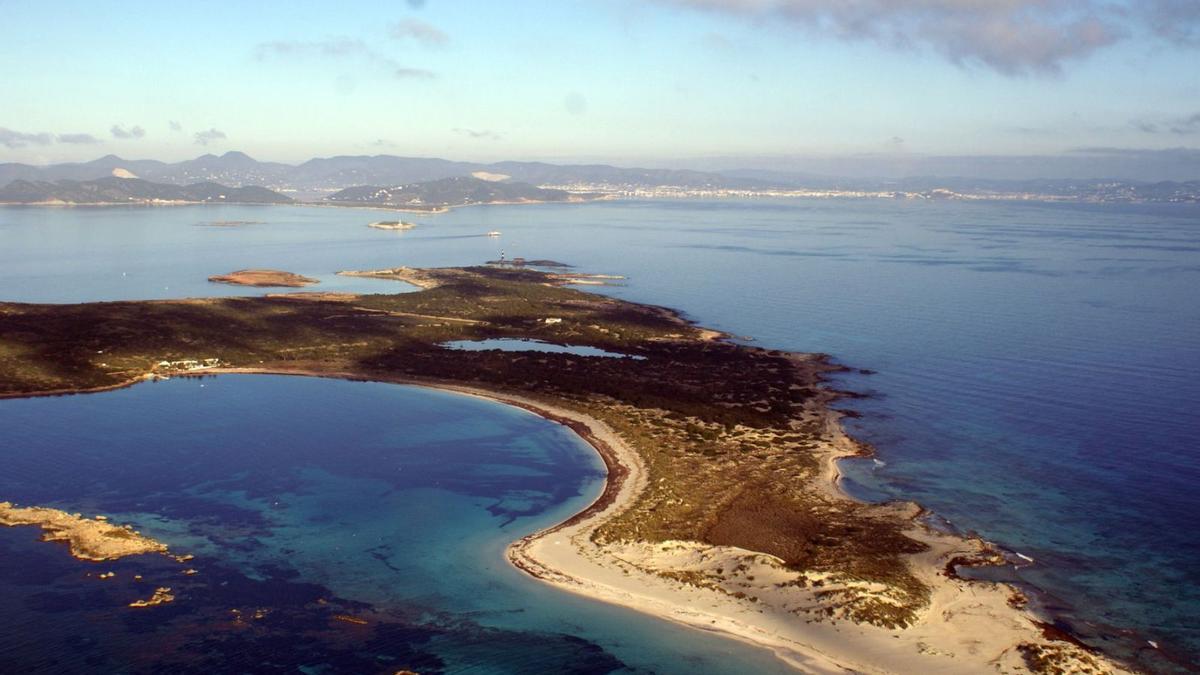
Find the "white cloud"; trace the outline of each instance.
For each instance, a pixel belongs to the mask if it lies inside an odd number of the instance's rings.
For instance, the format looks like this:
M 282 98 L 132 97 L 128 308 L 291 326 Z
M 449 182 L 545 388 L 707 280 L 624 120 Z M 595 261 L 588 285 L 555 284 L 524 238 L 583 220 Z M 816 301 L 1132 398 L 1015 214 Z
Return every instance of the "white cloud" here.
M 431 24 L 412 18 L 407 18 L 392 25 L 390 31 L 392 37 L 399 40 L 413 40 L 430 47 L 439 47 L 448 44 L 450 40 L 449 35 Z
M 871 42 L 893 50 L 932 50 L 955 64 L 986 67 L 1005 74 L 1058 73 L 1068 61 L 1082 59 L 1122 40 L 1138 29 L 1179 44 L 1200 45 L 1200 3 L 1195 0 L 1140 0 L 1123 4 L 1102 0 L 654 0 L 660 4 L 741 17 L 764 25 L 779 24 L 842 40 Z
M 477 130 L 466 128 L 454 128 L 454 132 L 468 137 L 473 139 L 482 140 L 502 140 L 502 134 L 489 130 Z
M 56 135 L 58 143 L 73 144 L 79 144 L 88 145 L 101 143 L 102 141 L 91 134 L 83 133 L 69 133 Z
M 137 125 L 127 128 L 122 125 L 115 124 L 110 128 L 110 132 L 113 137 L 119 139 L 140 139 L 144 137 L 146 133 L 142 127 Z
M 30 133 L 20 132 L 6 128 L 0 127 L 0 144 L 8 148 L 22 148 L 31 145 L 48 145 L 54 141 L 54 135 L 44 132 L 38 133 Z
M 395 60 L 373 49 L 361 40 L 345 37 L 335 37 L 317 41 L 277 41 L 261 43 L 255 47 L 255 56 L 260 62 L 272 58 L 290 59 L 313 58 L 332 60 L 347 60 L 354 59 L 384 72 L 397 79 L 427 79 L 435 77 L 434 72 L 424 69 L 403 66 Z
M 224 132 L 214 128 L 193 134 L 195 143 L 205 146 L 218 141 L 224 140 L 228 137 Z

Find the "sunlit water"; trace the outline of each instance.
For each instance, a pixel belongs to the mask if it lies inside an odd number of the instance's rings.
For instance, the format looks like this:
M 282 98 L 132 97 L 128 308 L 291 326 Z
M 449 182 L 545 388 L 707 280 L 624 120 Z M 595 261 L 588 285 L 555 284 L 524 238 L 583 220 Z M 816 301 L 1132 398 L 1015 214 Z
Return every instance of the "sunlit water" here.
M 1112 644 L 1118 628 L 1135 630 L 1121 645 L 1125 652 L 1149 638 L 1180 659 L 1200 654 L 1200 420 L 1200 212 L 1194 207 L 1090 207 L 897 201 L 799 200 L 794 201 L 640 202 L 471 208 L 417 219 L 419 228 L 401 233 L 367 229 L 379 212 L 291 207 L 186 207 L 167 209 L 0 209 L 0 298 L 54 302 L 260 292 L 207 283 L 207 276 L 246 267 L 276 267 L 322 279 L 315 289 L 392 292 L 408 288 L 399 283 L 331 276 L 340 269 L 471 264 L 505 255 L 568 261 L 584 271 L 627 275 L 626 285 L 599 290 L 616 296 L 680 308 L 707 326 L 754 338 L 763 346 L 832 353 L 840 361 L 878 374 L 838 378 L 839 385 L 875 395 L 843 404 L 864 414 L 848 426 L 878 448 L 880 461 L 851 462 L 847 469 L 859 494 L 917 499 L 955 523 L 1035 559 L 1015 574 L 1044 591 L 1059 616 L 1098 644 Z M 234 229 L 195 226 L 215 220 L 263 221 Z M 480 236 L 492 229 L 504 231 L 498 240 Z

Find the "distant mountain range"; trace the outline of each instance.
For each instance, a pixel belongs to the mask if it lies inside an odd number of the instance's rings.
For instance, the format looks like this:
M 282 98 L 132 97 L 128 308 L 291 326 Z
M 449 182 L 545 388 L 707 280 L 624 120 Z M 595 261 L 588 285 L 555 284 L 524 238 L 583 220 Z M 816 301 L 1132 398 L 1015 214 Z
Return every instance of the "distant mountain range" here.
M 1081 197 L 1124 194 L 1148 201 L 1170 200 L 1177 197 L 1189 195 L 1200 195 L 1200 181 L 1163 181 L 1151 182 L 1105 179 L 994 179 L 948 176 L 915 176 L 898 179 L 850 179 L 799 173 L 746 169 L 738 169 L 725 172 L 729 176 L 769 181 L 779 185 L 788 185 L 814 189 L 887 191 L 930 194 L 941 191 L 981 195 L 994 194 L 1001 195 L 1034 194 L 1053 197 Z
M 155 183 L 139 179 L 110 176 L 94 180 L 61 180 L 57 182 L 17 180 L 0 189 L 0 203 L 37 203 L 106 204 L 167 202 L 284 204 L 294 202 L 291 198 L 258 186 L 229 187 L 210 182 L 197 183 L 183 186 Z
M 773 182 L 702 172 L 659 169 L 620 168 L 606 165 L 558 165 L 536 162 L 471 163 L 432 158 L 412 158 L 387 155 L 316 158 L 297 165 L 258 161 L 240 152 L 231 151 L 219 156 L 210 154 L 178 163 L 166 163 L 154 160 L 126 160 L 111 154 L 90 162 L 61 164 L 40 167 L 16 163 L 0 164 L 0 186 L 15 180 L 37 181 L 92 180 L 114 175 L 114 171 L 151 181 L 179 185 L 214 182 L 235 187 L 257 185 L 310 197 L 323 196 L 349 187 L 369 185 L 396 186 L 480 174 L 508 181 L 538 185 L 604 184 L 638 186 L 671 186 L 727 189 L 771 187 Z
M 1077 201 L 1100 202 L 1200 202 L 1200 181 L 1175 181 L 1141 182 L 1109 180 L 1046 179 L 1020 180 L 997 180 L 962 178 L 915 177 L 892 182 L 880 183 L 881 188 L 936 195 L 939 191 L 986 197 L 992 194 L 998 198 L 1014 195 L 1026 195 Z
M 575 197 L 565 190 L 539 188 L 527 183 L 484 180 L 470 176 L 456 176 L 439 180 L 390 187 L 368 186 L 358 186 L 342 190 L 328 197 L 327 201 L 346 205 L 363 204 L 393 206 L 407 208 L 426 209 L 475 204 L 507 202 L 536 202 L 567 201 Z
M 238 151 L 173 163 L 150 160 L 127 160 L 111 154 L 90 162 L 37 166 L 15 163 L 0 164 L 0 185 L 8 201 L 19 201 L 11 195 L 47 195 L 46 199 L 77 201 L 81 198 L 119 200 L 171 199 L 185 201 L 217 201 L 211 190 L 201 192 L 207 198 L 145 196 L 170 193 L 169 186 L 192 189 L 199 185 L 225 186 L 226 200 L 276 203 L 285 197 L 338 204 L 421 205 L 453 205 L 505 201 L 561 201 L 568 197 L 553 191 L 596 192 L 628 197 L 715 196 L 753 193 L 767 196 L 810 193 L 814 196 L 889 196 L 960 199 L 1013 199 L 1094 202 L 1200 202 L 1200 182 L 1144 182 L 1113 180 L 1006 180 L 934 177 L 915 177 L 898 180 L 849 179 L 772 170 L 732 169 L 719 173 L 683 170 L 630 168 L 593 164 L 558 165 L 539 162 L 478 163 L 387 155 L 316 158 L 297 165 L 258 161 Z M 230 195 L 233 191 L 254 186 L 265 188 L 262 192 Z M 113 181 L 134 178 L 144 180 L 139 188 Z
M 0 189 L 0 203 L 37 204 L 57 203 L 68 204 L 134 204 L 179 202 L 198 203 L 285 204 L 296 202 L 292 198 L 259 186 L 230 187 L 211 182 L 197 183 L 183 186 L 152 182 L 141 179 L 111 176 L 94 180 L 60 180 L 56 182 L 17 180 Z M 392 187 L 358 186 L 340 191 L 326 198 L 325 203 L 350 206 L 357 205 L 384 206 L 408 209 L 433 210 L 476 204 L 566 201 L 586 198 L 563 190 L 539 188 L 526 183 L 504 182 L 462 176 Z

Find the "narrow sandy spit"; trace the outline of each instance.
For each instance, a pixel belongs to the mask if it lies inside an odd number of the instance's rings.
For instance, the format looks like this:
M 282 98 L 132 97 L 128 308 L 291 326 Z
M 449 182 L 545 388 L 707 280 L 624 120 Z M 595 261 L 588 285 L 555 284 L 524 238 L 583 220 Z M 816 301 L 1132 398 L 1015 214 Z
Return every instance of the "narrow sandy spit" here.
M 1046 643 L 1038 617 L 1011 604 L 1016 590 L 1004 584 L 966 581 L 943 573 L 952 559 L 975 557 L 986 551 L 984 542 L 939 533 L 915 523 L 909 535 L 928 544 L 930 549 L 909 559 L 915 574 L 932 589 L 931 601 L 915 625 L 905 629 L 887 629 L 844 621 L 814 620 L 803 610 L 828 604 L 812 589 L 779 586 L 795 575 L 770 556 L 732 547 L 717 547 L 688 542 L 641 543 L 597 546 L 590 537 L 597 527 L 629 506 L 644 489 L 648 478 L 639 455 L 608 425 L 579 411 L 506 392 L 446 383 L 301 369 L 213 368 L 183 376 L 196 377 L 212 374 L 262 374 L 308 376 L 420 386 L 477 397 L 517 407 L 571 428 L 597 451 L 609 469 L 605 490 L 591 505 L 564 522 L 518 540 L 507 548 L 507 558 L 513 566 L 557 588 L 770 649 L 787 664 L 805 673 L 940 674 L 986 672 L 1029 672 L 1016 646 L 1025 643 Z M 652 573 L 656 570 L 697 569 L 744 564 L 759 582 L 752 599 L 686 584 Z M 838 413 L 828 412 L 832 440 L 824 448 L 823 473 L 830 490 L 838 493 L 836 459 L 860 453 L 861 447 L 841 430 Z M 1097 656 L 1093 659 L 1102 669 L 1072 671 L 1121 674 L 1130 672 Z M 900 504 L 894 507 L 915 516 L 917 506 Z

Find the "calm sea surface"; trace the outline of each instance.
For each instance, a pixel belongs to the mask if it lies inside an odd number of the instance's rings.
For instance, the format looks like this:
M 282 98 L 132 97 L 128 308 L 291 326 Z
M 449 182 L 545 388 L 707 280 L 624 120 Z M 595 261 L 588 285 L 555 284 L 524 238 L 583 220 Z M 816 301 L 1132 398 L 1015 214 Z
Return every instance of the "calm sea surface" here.
M 42 543 L 34 528 L 0 528 L 0 672 L 179 672 L 434 673 L 785 672 L 770 653 L 551 589 L 507 565 L 502 553 L 511 541 L 576 513 L 602 490 L 604 469 L 596 453 L 565 428 L 512 407 L 428 389 L 283 376 L 219 376 L 202 380 L 176 379 L 98 395 L 3 401 L 0 410 L 4 462 L 0 491 L 7 500 L 110 515 L 197 557 L 183 565 L 154 555 L 96 564 L 74 561 L 61 545 Z M 125 605 L 168 586 L 178 599 L 167 606 L 137 610 Z
M 483 207 L 415 219 L 421 227 L 401 234 L 366 228 L 381 212 L 295 207 L 208 207 L 65 209 L 0 208 L 0 299 L 51 302 L 247 294 L 247 289 L 209 284 L 206 276 L 247 267 L 273 267 L 318 277 L 329 291 L 397 292 L 402 283 L 331 276 L 340 269 L 471 264 L 506 255 L 562 260 L 590 272 L 628 275 L 625 284 L 602 292 L 681 309 L 705 325 L 751 337 L 762 346 L 829 353 L 842 362 L 877 374 L 840 377 L 838 384 L 873 396 L 843 403 L 864 415 L 848 422 L 853 433 L 877 446 L 879 459 L 848 462 L 851 489 L 864 497 L 915 499 L 954 523 L 1035 560 L 1005 574 L 1040 590 L 1041 601 L 1090 642 L 1118 649 L 1158 670 L 1185 669 L 1200 652 L 1200 211 L 1193 207 L 1091 207 L 945 202 L 797 200 L 793 201 L 649 202 Z M 543 606 L 579 606 L 617 619 L 583 619 L 559 631 L 531 619 L 530 630 L 580 637 L 580 648 L 636 666 L 669 667 L 671 660 L 637 644 L 636 633 L 659 631 L 661 649 L 690 652 L 709 642 L 648 619 L 631 633 L 621 633 L 628 615 L 512 581 L 512 595 Z M 475 525 L 491 544 L 476 564 L 497 567 L 503 542 L 571 510 L 595 479 L 584 452 L 555 454 L 554 480 L 573 486 L 570 498 L 546 481 L 544 511 L 508 519 L 489 513 Z M 146 411 L 185 391 L 175 417 L 188 417 L 199 384 L 173 382 L 91 397 L 0 403 L 0 415 L 35 404 L 52 420 L 80 404 Z M 220 377 L 207 385 L 231 392 L 273 386 L 270 395 L 247 395 L 232 416 L 290 416 L 276 401 L 299 384 Z M 114 447 L 81 420 L 52 423 L 54 441 L 39 452 L 71 447 L 118 456 L 127 446 Z M 392 601 L 343 587 L 345 577 L 298 559 L 282 567 L 345 598 L 387 606 Z M 191 505 L 173 511 L 126 507 L 151 531 L 190 530 Z M 292 523 L 291 545 L 318 553 L 328 542 L 309 518 Z M 244 423 L 237 444 L 279 448 L 256 424 Z M 306 396 L 334 407 L 347 386 L 320 382 Z M 146 432 L 146 447 L 170 446 L 174 421 Z M 45 500 L 84 507 L 95 490 L 45 496 Z M 131 475 L 122 498 L 133 499 L 153 485 Z M 461 541 L 432 526 L 420 532 L 434 542 Z M 419 420 L 398 420 L 377 433 L 399 434 Z M 346 523 L 378 509 L 346 505 Z M 459 619 L 475 609 L 429 602 Z M 0 447 L 13 448 L 11 424 L 0 424 Z M 214 544 L 209 554 L 237 565 L 231 553 Z M 496 423 L 507 414 L 491 406 L 479 414 Z M 462 463 L 462 490 L 478 478 Z M 215 221 L 255 221 L 239 227 L 204 226 Z M 245 495 L 255 510 L 269 507 L 262 496 Z M 295 488 L 319 500 L 324 492 L 299 484 Z M 505 462 L 526 467 L 519 451 Z M 329 425 L 348 430 L 351 424 L 335 417 Z M 710 654 L 712 670 L 730 667 Z M 480 236 L 492 229 L 504 232 L 498 240 Z M 20 535 L 0 531 L 6 545 Z

